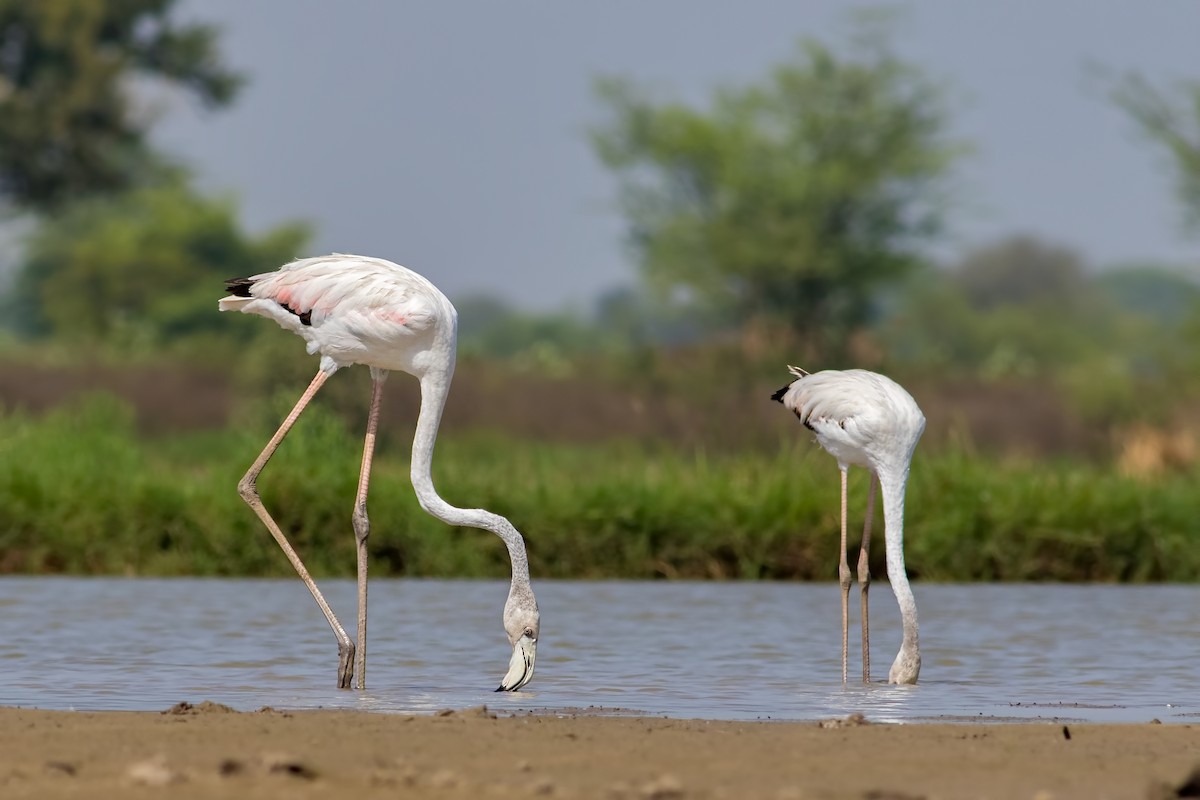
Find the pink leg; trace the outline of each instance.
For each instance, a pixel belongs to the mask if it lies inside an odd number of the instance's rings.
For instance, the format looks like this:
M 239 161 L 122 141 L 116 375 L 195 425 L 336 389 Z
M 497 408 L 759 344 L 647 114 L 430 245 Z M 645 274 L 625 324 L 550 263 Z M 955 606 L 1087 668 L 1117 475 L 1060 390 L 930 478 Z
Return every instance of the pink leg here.
M 307 389 L 258 457 L 238 484 L 239 494 L 261 520 L 278 543 L 319 606 L 337 639 L 339 656 L 338 688 L 350 688 L 353 675 L 354 645 L 321 593 L 298 555 L 277 524 L 266 510 L 257 491 L 256 481 L 263 469 L 303 411 L 332 372 L 320 369 Z
M 875 474 L 872 470 L 870 474 L 866 515 L 858 564 L 858 575 L 861 591 L 862 653 L 863 663 L 863 683 L 870 683 L 869 627 L 868 616 L 868 591 L 870 583 L 869 548 L 871 530 L 874 513 L 876 492 L 878 481 Z
M 841 526 L 839 576 L 842 604 L 842 639 L 841 658 L 843 683 L 847 683 L 848 641 L 848 600 L 851 581 L 851 575 L 847 559 L 847 468 L 841 468 Z
M 357 634 L 357 689 L 365 689 L 367 610 L 367 588 L 368 556 L 367 543 L 370 527 L 366 505 L 371 468 L 375 446 L 383 384 L 387 372 L 372 370 L 372 395 L 356 500 L 352 520 L 356 538 L 357 553 L 358 607 Z

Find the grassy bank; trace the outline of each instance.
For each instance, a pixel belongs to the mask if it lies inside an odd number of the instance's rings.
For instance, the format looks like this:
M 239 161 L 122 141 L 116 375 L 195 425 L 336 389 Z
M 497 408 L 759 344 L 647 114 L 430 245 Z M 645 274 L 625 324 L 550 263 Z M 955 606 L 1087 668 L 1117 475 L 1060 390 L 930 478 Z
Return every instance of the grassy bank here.
M 485 507 L 508 516 L 527 537 L 534 574 L 541 577 L 696 577 L 832 579 L 836 574 L 838 479 L 835 462 L 800 435 L 780 453 L 706 457 L 624 443 L 572 445 L 517 441 L 501 437 L 447 435 L 435 454 L 435 480 L 446 500 L 459 505 Z M 150 440 L 137 436 L 130 409 L 109 398 L 97 397 L 39 418 L 13 413 L 0 417 L 0 572 L 287 575 L 291 567 L 236 493 L 236 483 L 269 434 L 277 409 L 235 429 Z M 935 580 L 1036 580 L 1193 581 L 1200 573 L 1198 474 L 1184 474 L 1144 483 L 1084 464 L 982 461 L 956 451 L 918 451 L 909 488 L 906 545 L 910 575 Z M 264 501 L 317 575 L 350 575 L 354 564 L 350 513 L 361 447 L 359 435 L 331 414 L 312 409 L 259 480 Z M 370 502 L 374 575 L 497 576 L 506 574 L 507 558 L 498 538 L 480 531 L 451 529 L 420 511 L 408 482 L 407 451 L 390 445 L 378 454 Z M 860 470 L 853 482 L 852 526 L 860 527 L 866 479 Z M 876 574 L 883 576 L 882 546 L 874 554 Z

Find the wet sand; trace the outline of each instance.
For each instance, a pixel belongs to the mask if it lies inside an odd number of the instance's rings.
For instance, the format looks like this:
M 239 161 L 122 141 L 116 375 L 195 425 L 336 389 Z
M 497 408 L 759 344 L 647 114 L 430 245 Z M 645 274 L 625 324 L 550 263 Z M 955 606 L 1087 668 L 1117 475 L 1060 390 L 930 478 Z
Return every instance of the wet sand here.
M 165 712 L 67 712 L 0 708 L 0 798 L 275 797 L 314 798 L 631 798 L 846 798 L 886 800 L 909 798 L 1155 798 L 1183 796 L 1178 789 L 1200 761 L 1200 725 L 1157 724 L 951 723 L 891 725 L 850 720 L 815 723 L 693 721 L 587 715 L 500 717 L 482 709 L 419 717 L 336 711 L 238 713 L 214 704 L 182 705 Z

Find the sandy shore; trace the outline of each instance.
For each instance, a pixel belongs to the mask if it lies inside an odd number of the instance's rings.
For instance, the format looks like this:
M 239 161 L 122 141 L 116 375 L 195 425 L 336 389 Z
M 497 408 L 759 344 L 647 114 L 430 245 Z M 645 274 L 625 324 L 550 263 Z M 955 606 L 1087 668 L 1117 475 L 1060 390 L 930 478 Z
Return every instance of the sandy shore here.
M 221 706 L 202 704 L 164 712 L 67 712 L 0 708 L 0 798 L 272 797 L 423 798 L 756 798 L 1153 798 L 1183 796 L 1177 791 L 1200 761 L 1200 726 L 1154 724 L 1107 725 L 1003 724 L 738 723 L 587 716 L 496 717 L 483 709 L 423 717 L 343 712 L 234 712 Z

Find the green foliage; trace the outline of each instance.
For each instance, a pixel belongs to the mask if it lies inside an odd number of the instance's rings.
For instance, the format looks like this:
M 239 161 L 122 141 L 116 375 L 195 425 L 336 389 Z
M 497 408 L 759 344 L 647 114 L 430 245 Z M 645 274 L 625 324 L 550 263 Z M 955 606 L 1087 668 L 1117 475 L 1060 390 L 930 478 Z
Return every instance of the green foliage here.
M 950 275 L 951 284 L 958 289 L 975 311 L 985 311 L 1004 306 L 1023 306 L 1071 312 L 1085 302 L 1088 291 L 1082 260 L 1071 250 L 1027 236 L 1016 235 L 970 251 Z
M 716 456 L 613 442 L 589 447 L 515 441 L 503 437 L 444 438 L 435 455 L 435 482 L 446 499 L 457 505 L 488 508 L 508 516 L 526 536 L 534 577 L 669 577 L 835 579 L 837 558 L 838 480 L 834 461 L 805 440 L 775 452 Z M 102 395 L 37 419 L 9 413 L 0 422 L 0 572 L 67 572 L 79 574 L 290 575 L 290 565 L 236 492 L 236 483 L 292 400 L 280 398 L 270 413 L 247 413 L 236 430 L 140 441 L 128 410 Z M 1141 482 L 1083 464 L 983 461 L 957 452 L 919 453 L 914 462 L 907 499 L 906 552 L 911 575 L 936 580 L 1194 581 L 1199 572 L 1194 471 Z M 315 575 L 351 575 L 354 568 L 354 539 L 350 522 L 361 439 L 321 406 L 314 406 L 299 422 L 258 482 L 265 502 Z M 451 529 L 420 510 L 408 481 L 406 452 L 385 447 L 377 455 L 370 498 L 372 567 L 376 575 L 505 576 L 508 569 L 504 545 L 485 531 Z M 865 501 L 865 472 L 851 472 L 852 525 L 858 530 Z M 884 575 L 883 547 L 873 548 L 873 571 Z
M 1085 277 L 1080 260 L 1073 253 L 1026 237 L 1014 237 L 971 251 L 950 271 L 926 271 L 913 285 L 903 310 L 908 338 L 903 347 L 918 358 L 954 366 L 987 378 L 1028 377 L 1078 361 L 1093 349 L 1094 328 L 1109 310 Z
M 1193 313 L 1200 313 L 1200 285 L 1182 274 L 1155 265 L 1131 265 L 1103 272 L 1090 272 L 1073 252 L 1029 237 L 1016 236 L 976 249 L 948 270 L 926 269 L 889 301 L 887 314 L 876 333 L 888 343 L 891 362 L 951 375 L 985 379 L 1034 380 L 1056 383 L 1086 420 L 1106 423 L 1122 417 L 1147 419 L 1166 416 L 1187 387 L 1195 385 L 1177 342 L 1187 339 L 1186 326 Z
M 1200 287 L 1195 280 L 1178 271 L 1149 263 L 1145 264 L 1128 264 L 1109 269 L 1097 275 L 1094 280 L 1095 286 L 1113 305 L 1139 317 L 1174 322 L 1183 320 L 1200 305 Z
M 484 296 L 473 296 L 455 302 L 459 315 L 459 352 L 463 357 L 497 358 L 550 375 L 564 374 L 570 370 L 568 359 L 571 354 L 601 350 L 608 342 L 598 341 L 598 330 L 590 320 L 569 312 L 547 313 L 519 312 L 497 299 Z
M 1161 89 L 1154 86 L 1142 76 L 1135 74 L 1115 83 L 1111 92 L 1113 101 L 1136 122 L 1147 137 L 1165 151 L 1174 166 L 1176 192 L 1181 203 L 1185 222 L 1194 233 L 1200 233 L 1200 80 L 1182 82 L 1170 89 Z
M 1195 566 L 1182 567 L 1196 535 L 1195 502 L 1185 487 L 1196 475 L 1178 475 L 1148 483 L 1125 478 L 1113 472 L 1074 464 L 993 463 L 951 454 L 937 459 L 921 459 L 910 487 L 911 535 L 906 538 L 911 568 L 919 576 L 935 580 L 957 580 L 966 575 L 975 580 L 1193 581 Z
M 301 224 L 286 225 L 252 238 L 239 228 L 233 202 L 203 198 L 184 186 L 171 184 L 73 204 L 57 217 L 42 222 L 29 239 L 15 295 L 14 312 L 19 325 L 28 333 L 50 334 L 75 340 L 104 341 L 126 347 L 156 347 L 170 340 L 206 331 L 242 329 L 236 321 L 218 316 L 215 306 L 226 278 L 274 269 L 294 256 L 305 244 L 309 231 Z
M 596 300 L 594 315 L 596 323 L 607 338 L 619 346 L 638 348 L 654 345 L 673 346 L 701 341 L 710 341 L 731 329 L 730 321 L 719 315 L 702 313 L 702 309 L 681 307 L 656 295 L 626 287 L 621 287 L 607 291 Z
M 583 361 L 594 367 L 598 361 L 619 368 L 654 357 L 656 348 L 683 345 L 711 339 L 729 328 L 724 320 L 663 302 L 648 294 L 624 287 L 603 293 L 596 301 L 592 312 L 534 312 L 517 310 L 497 298 L 484 295 L 469 296 L 455 301 L 459 316 L 459 355 L 464 359 L 499 361 L 517 370 L 557 378 L 578 374 Z
M 659 289 L 709 307 L 726 310 L 742 323 L 759 317 L 791 329 L 800 339 L 826 353 L 836 352 L 847 332 L 867 320 L 875 291 L 906 274 L 918 260 L 921 246 L 940 228 L 943 182 L 962 148 L 947 139 L 941 88 L 916 67 L 897 57 L 882 35 L 865 31 L 842 53 L 816 41 L 804 41 L 795 60 L 778 66 L 762 84 L 716 92 L 708 110 L 653 100 L 626 80 L 606 79 L 596 87 L 611 117 L 592 137 L 597 154 L 621 178 L 622 204 L 645 276 Z
M 124 189 L 163 172 L 163 164 L 151 154 L 144 137 L 152 117 L 138 106 L 130 89 L 131 78 L 151 78 L 190 92 L 214 108 L 231 102 L 243 79 L 220 64 L 215 27 L 175 22 L 171 14 L 177 0 L 0 0 L 0 169 L 0 195 L 19 207 L 46 212 L 82 196 Z

